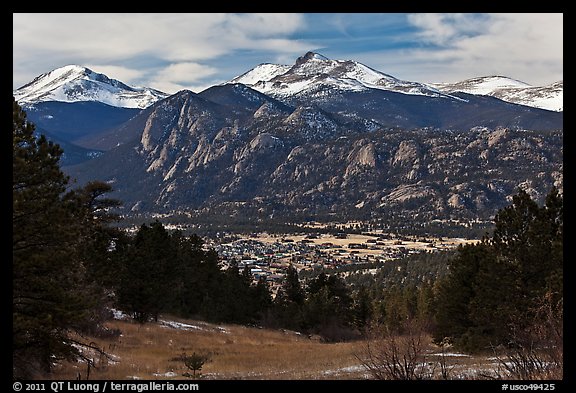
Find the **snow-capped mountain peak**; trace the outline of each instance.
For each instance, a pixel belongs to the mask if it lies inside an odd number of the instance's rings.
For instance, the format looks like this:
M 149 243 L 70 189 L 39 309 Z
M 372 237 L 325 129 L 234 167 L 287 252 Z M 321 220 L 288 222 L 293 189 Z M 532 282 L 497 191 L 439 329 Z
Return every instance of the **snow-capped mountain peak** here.
M 328 62 L 332 61 L 328 58 L 318 53 L 312 52 L 307 52 L 306 54 L 300 57 L 298 57 L 295 63 L 296 66 L 306 63 L 310 61 L 315 62 Z
M 73 102 L 84 101 L 98 101 L 112 106 L 130 108 L 146 108 L 155 102 L 168 96 L 167 94 L 151 88 L 131 87 L 117 80 L 100 73 L 95 72 L 88 68 L 78 65 L 67 65 L 43 74 L 37 77 L 31 82 L 14 91 L 13 94 L 17 101 L 22 104 L 26 103 L 30 104 L 47 101 Z
M 451 99 L 459 101 L 465 100 L 458 93 L 493 96 L 507 102 L 554 111 L 563 111 L 563 82 L 560 81 L 547 86 L 534 86 L 518 80 L 498 75 L 478 77 L 455 83 L 422 83 L 399 79 L 353 60 L 333 60 L 314 52 L 309 52 L 297 58 L 293 65 L 262 64 L 227 83 L 242 83 L 277 99 L 290 101 L 294 99 L 314 96 L 330 95 L 329 91 L 359 92 L 376 89 L 406 94 Z
M 477 95 L 486 95 L 495 97 L 508 102 L 544 109 L 555 111 L 563 111 L 563 82 L 561 81 L 545 86 L 533 86 L 524 82 L 503 76 L 486 76 L 467 79 L 456 83 L 432 83 L 428 85 L 446 93 L 462 92 Z
M 524 88 L 532 86 L 524 82 L 513 79 L 503 76 L 496 75 L 494 76 L 488 76 L 471 78 L 455 83 L 433 83 L 430 85 L 447 92 L 463 92 L 471 94 L 477 94 L 486 95 L 498 89 L 517 88 Z
M 307 52 L 305 55 L 298 57 L 292 66 L 268 64 L 262 64 L 242 75 L 233 79 L 228 83 L 243 83 L 261 92 L 275 97 L 282 98 L 304 94 L 326 88 L 344 91 L 361 91 L 371 89 L 378 89 L 398 92 L 406 94 L 434 96 L 448 96 L 435 88 L 420 83 L 401 80 L 376 70 L 356 61 L 348 60 L 333 60 L 314 52 Z

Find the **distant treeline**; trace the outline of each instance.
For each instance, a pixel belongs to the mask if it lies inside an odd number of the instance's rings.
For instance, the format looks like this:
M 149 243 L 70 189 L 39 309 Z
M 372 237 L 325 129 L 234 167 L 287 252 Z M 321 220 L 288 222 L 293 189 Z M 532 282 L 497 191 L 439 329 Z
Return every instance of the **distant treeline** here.
M 249 234 L 256 232 L 264 232 L 282 234 L 304 233 L 335 234 L 344 232 L 351 234 L 366 234 L 380 232 L 409 236 L 448 237 L 456 237 L 472 239 L 478 239 L 493 230 L 493 222 L 479 222 L 471 220 L 464 223 L 448 221 L 427 221 L 423 223 L 419 223 L 401 214 L 389 214 L 385 217 L 375 218 L 367 218 L 363 221 L 352 224 L 339 224 L 333 223 L 334 216 L 319 216 L 313 221 L 325 223 L 322 227 L 315 227 L 304 225 L 306 219 L 299 220 L 294 216 L 288 217 L 272 218 L 265 220 L 255 217 L 235 217 L 233 221 L 226 214 L 218 215 L 212 212 L 210 215 L 198 214 L 194 216 L 177 212 L 162 215 L 161 221 L 165 224 L 171 224 L 181 226 L 184 234 L 195 234 L 201 236 L 214 237 L 219 233 Z M 117 224 L 122 227 L 139 226 L 143 223 L 150 223 L 156 219 L 152 214 L 132 214 L 123 218 L 122 222 Z

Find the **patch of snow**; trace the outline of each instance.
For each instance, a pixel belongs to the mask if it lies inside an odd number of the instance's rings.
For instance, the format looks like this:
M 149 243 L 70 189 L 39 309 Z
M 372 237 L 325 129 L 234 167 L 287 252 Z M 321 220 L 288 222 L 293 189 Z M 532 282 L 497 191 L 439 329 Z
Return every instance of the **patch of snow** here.
M 170 371 L 167 372 L 163 374 L 159 373 L 153 373 L 152 375 L 156 377 L 170 377 L 168 378 L 176 377 L 179 375 L 174 372 Z
M 470 355 L 459 353 L 452 353 L 449 352 L 445 353 L 433 353 L 429 355 L 432 356 L 440 356 L 457 357 L 471 357 Z
M 114 319 L 119 320 L 125 320 L 130 318 L 130 316 L 122 311 L 120 310 L 115 309 L 111 308 L 110 311 L 112 312 L 113 316 Z
M 217 331 L 222 333 L 229 334 L 230 332 L 226 328 L 219 326 L 212 327 L 208 326 L 202 326 L 189 324 L 180 322 L 163 320 L 159 320 L 159 324 L 163 327 L 189 331 L 195 330 L 206 331 Z
M 119 363 L 121 358 L 118 356 L 114 354 L 108 353 L 108 355 L 111 359 L 109 360 L 109 364 L 115 364 Z
M 205 330 L 205 329 L 199 326 L 187 324 L 179 322 L 173 321 L 159 320 L 159 323 L 163 326 L 181 330 Z
M 352 373 L 366 371 L 366 367 L 362 365 L 351 365 L 353 366 L 349 366 L 335 369 L 321 371 L 323 375 L 339 375 L 343 373 Z M 369 374 L 366 374 L 365 377 L 369 377 Z
M 522 88 L 531 87 L 529 84 L 513 79 L 501 76 L 488 76 L 486 77 L 481 77 L 468 79 L 457 83 L 432 83 L 430 85 L 446 92 L 461 92 L 478 95 L 488 95 L 497 89 L 510 88 Z

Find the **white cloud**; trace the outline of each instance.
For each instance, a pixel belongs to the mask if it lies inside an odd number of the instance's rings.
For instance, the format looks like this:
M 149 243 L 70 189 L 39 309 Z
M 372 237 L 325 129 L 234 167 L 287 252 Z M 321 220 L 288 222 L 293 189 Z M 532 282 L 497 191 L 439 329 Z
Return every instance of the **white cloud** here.
M 26 83 L 39 74 L 69 63 L 80 64 L 95 64 L 128 68 L 124 65 L 137 60 L 146 62 L 145 67 L 157 67 L 166 64 L 184 63 L 182 70 L 192 63 L 204 62 L 240 50 L 262 50 L 280 53 L 299 53 L 306 45 L 287 36 L 304 25 L 304 18 L 298 14 L 222 14 L 218 13 L 178 14 L 163 13 L 159 14 L 95 14 L 91 13 L 75 14 L 50 14 L 13 14 L 13 53 L 14 85 Z M 165 83 L 174 83 L 167 79 Z
M 416 64 L 413 71 L 419 73 L 429 81 L 455 81 L 475 76 L 495 74 L 512 77 L 536 85 L 548 84 L 563 78 L 563 14 L 491 14 L 479 16 L 468 14 L 419 14 L 409 16 L 408 20 L 421 30 L 416 35 L 426 43 L 432 43 L 434 46 L 399 52 L 400 59 L 410 68 L 410 64 Z M 436 73 L 436 79 L 430 71 L 431 67 Z
M 228 14 L 224 30 L 230 33 L 236 33 L 240 32 L 243 35 L 250 37 L 265 37 L 292 33 L 302 26 L 304 22 L 303 16 L 299 14 L 285 14 L 263 13 L 254 13 L 250 14 Z
M 452 13 L 448 14 L 439 14 L 428 13 L 424 14 L 411 14 L 407 16 L 407 21 L 420 29 L 417 34 L 423 41 L 439 45 L 449 45 L 455 41 L 471 35 L 481 34 L 486 28 L 489 22 L 485 17 L 473 14 Z
M 129 85 L 136 86 L 138 80 L 143 77 L 145 73 L 141 70 L 137 70 L 135 69 L 122 66 L 110 65 L 106 65 L 80 64 L 95 72 L 104 74 L 111 78 L 119 80 L 124 83 Z
M 406 17 L 402 14 L 322 14 L 318 15 L 284 14 L 225 14 L 221 13 L 183 14 L 50 14 L 13 14 L 13 84 L 16 89 L 44 72 L 67 64 L 94 65 L 94 70 L 130 84 L 153 87 L 171 93 L 185 88 L 195 91 L 238 75 L 261 62 L 293 63 L 296 57 L 309 50 L 327 50 L 342 59 L 353 59 L 400 78 L 425 82 L 443 81 L 452 82 L 476 76 L 499 74 L 522 80 L 535 85 L 550 83 L 563 78 L 563 14 L 413 14 Z M 369 45 L 359 45 L 365 37 L 357 35 L 361 25 L 370 36 Z M 386 43 L 378 48 L 378 41 Z
M 212 76 L 218 72 L 215 68 L 192 62 L 186 62 L 184 63 L 174 63 L 160 70 L 150 79 L 150 85 L 157 89 L 169 93 L 174 93 L 180 90 L 189 89 L 198 92 L 198 83 L 208 76 Z

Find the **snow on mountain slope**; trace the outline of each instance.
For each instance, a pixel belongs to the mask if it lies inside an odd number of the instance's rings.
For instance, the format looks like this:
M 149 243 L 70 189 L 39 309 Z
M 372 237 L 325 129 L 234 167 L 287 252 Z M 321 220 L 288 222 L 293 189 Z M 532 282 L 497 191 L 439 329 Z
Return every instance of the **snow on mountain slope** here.
M 263 93 L 278 97 L 285 97 L 307 93 L 325 87 L 348 91 L 363 91 L 369 89 L 378 89 L 398 92 L 406 94 L 440 97 L 447 95 L 433 87 L 420 83 L 401 80 L 376 70 L 352 60 L 331 60 L 322 55 L 312 52 L 308 52 L 303 56 L 299 57 L 293 66 L 266 64 L 260 65 L 244 74 L 231 80 L 229 83 L 243 83 Z
M 446 93 L 462 92 L 470 94 L 492 96 L 508 102 L 559 112 L 563 111 L 563 82 L 561 81 L 545 86 L 533 86 L 520 81 L 502 76 L 488 76 L 469 79 L 455 83 L 432 83 L 428 85 Z
M 485 77 L 478 77 L 469 79 L 455 83 L 432 83 L 430 85 L 439 89 L 440 90 L 448 92 L 461 92 L 478 95 L 488 95 L 494 91 L 499 89 L 512 88 L 523 88 L 530 87 L 530 85 L 526 83 L 513 79 L 502 76 L 487 76 Z
M 523 88 L 514 88 L 497 90 L 492 95 L 505 101 L 559 112 L 563 112 L 563 80 L 546 86 L 534 86 Z
M 260 81 L 268 81 L 273 78 L 286 72 L 290 69 L 290 66 L 272 64 L 268 63 L 264 63 L 259 65 L 247 72 L 231 80 L 229 83 L 241 83 L 247 85 L 252 85 L 256 84 Z
M 103 74 L 95 72 L 85 67 L 74 65 L 67 65 L 39 76 L 29 83 L 14 91 L 13 95 L 20 104 L 26 103 L 30 104 L 48 101 L 73 102 L 84 101 L 98 101 L 112 106 L 128 108 L 146 108 L 155 102 L 168 96 L 168 94 L 149 88 L 131 87 L 117 80 L 110 78 Z

